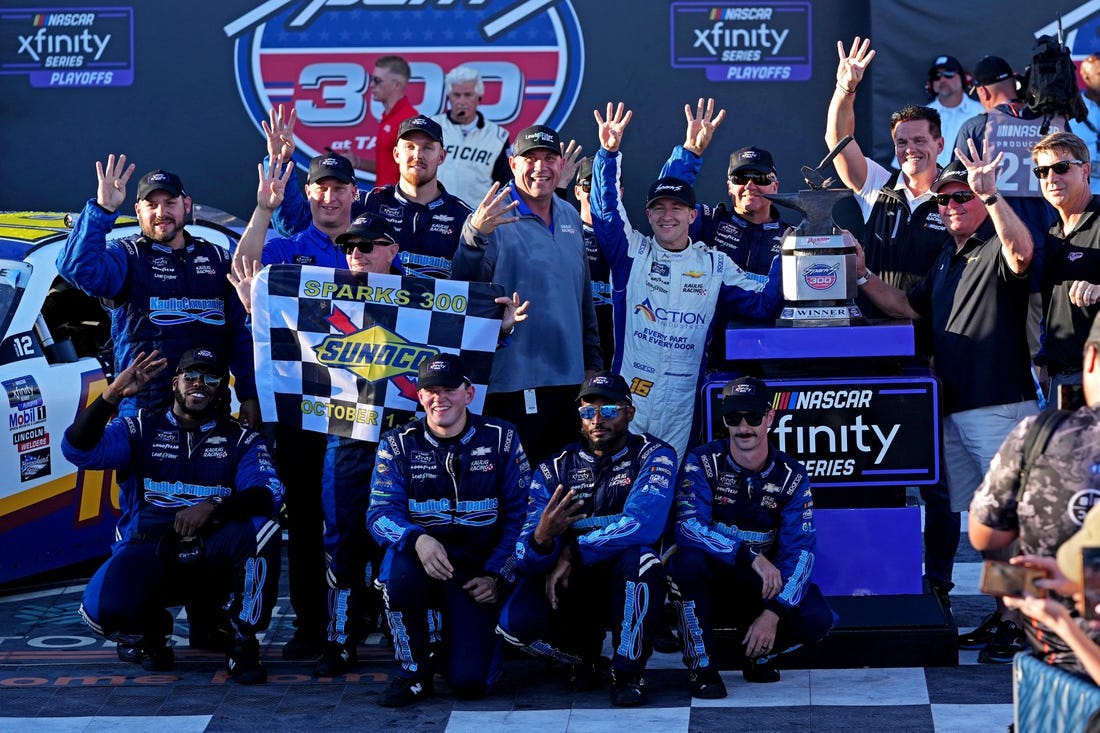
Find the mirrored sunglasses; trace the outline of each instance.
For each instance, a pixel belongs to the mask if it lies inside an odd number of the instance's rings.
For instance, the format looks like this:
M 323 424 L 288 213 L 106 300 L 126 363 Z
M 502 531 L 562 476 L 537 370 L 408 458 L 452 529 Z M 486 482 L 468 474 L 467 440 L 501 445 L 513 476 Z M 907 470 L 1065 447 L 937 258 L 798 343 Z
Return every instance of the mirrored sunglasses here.
M 597 406 L 593 405 L 585 405 L 578 408 L 578 413 L 581 419 L 586 420 L 593 420 L 598 412 L 602 418 L 609 420 L 616 419 L 625 408 L 627 406 L 615 404 Z
M 197 370 L 188 370 L 177 373 L 184 380 L 190 382 L 201 382 L 205 385 L 211 388 L 217 388 L 223 383 L 223 376 L 208 373 Z

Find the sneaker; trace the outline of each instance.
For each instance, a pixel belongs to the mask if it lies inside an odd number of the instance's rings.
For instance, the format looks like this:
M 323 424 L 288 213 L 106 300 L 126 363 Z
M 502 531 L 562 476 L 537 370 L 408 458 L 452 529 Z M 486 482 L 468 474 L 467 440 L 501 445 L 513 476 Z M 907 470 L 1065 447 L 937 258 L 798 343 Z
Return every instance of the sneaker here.
M 282 650 L 282 659 L 290 661 L 316 660 L 324 651 L 324 640 L 308 633 L 299 628 L 295 631 L 290 640 L 286 642 Z
M 977 659 L 981 663 L 1011 663 L 1015 655 L 1027 648 L 1027 643 L 1022 629 L 1010 621 L 1002 621 L 998 626 L 993 638 L 979 654 Z
M 979 626 L 971 631 L 958 635 L 958 648 L 966 650 L 983 649 L 993 638 L 1001 621 L 999 611 L 994 611 L 982 620 Z
M 634 707 L 643 705 L 648 702 L 648 696 L 645 686 L 644 676 L 640 675 L 627 675 L 612 670 L 611 704 L 616 707 Z
M 349 642 L 345 645 L 335 641 L 328 641 L 322 653 L 313 668 L 313 677 L 334 677 L 342 675 L 358 663 L 356 647 Z
M 394 708 L 407 706 L 431 696 L 434 692 L 434 684 L 432 678 L 428 676 L 424 679 L 396 676 L 378 698 L 377 703 L 381 706 Z
M 692 697 L 700 699 L 719 699 L 727 697 L 727 690 L 718 670 L 709 667 L 694 671 L 689 675 Z
M 140 644 L 140 664 L 144 670 L 152 672 L 169 671 L 174 665 L 174 654 L 165 637 L 155 637 L 142 637 Z
M 254 637 L 233 639 L 231 651 L 227 656 L 226 665 L 233 680 L 241 684 L 261 684 L 267 681 L 267 672 L 260 660 L 258 640 Z
M 139 643 L 125 642 L 117 642 L 116 649 L 118 658 L 120 662 L 137 664 L 141 663 L 141 648 Z
M 780 672 L 776 668 L 771 660 L 766 661 L 748 660 L 743 670 L 743 676 L 746 682 L 762 684 L 779 682 L 781 678 Z
M 586 692 L 600 689 L 606 681 L 606 675 L 610 667 L 610 659 L 601 656 L 598 660 L 591 662 L 583 662 L 572 665 L 569 683 L 570 690 L 574 692 Z

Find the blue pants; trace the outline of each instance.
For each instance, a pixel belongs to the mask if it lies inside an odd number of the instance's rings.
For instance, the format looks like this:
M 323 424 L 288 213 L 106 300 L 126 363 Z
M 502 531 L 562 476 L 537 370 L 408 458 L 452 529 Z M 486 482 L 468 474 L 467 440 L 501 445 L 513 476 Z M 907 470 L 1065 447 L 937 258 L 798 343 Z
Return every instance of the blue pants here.
M 480 560 L 464 556 L 451 547 L 447 547 L 448 558 L 455 570 L 453 578 L 447 581 L 432 580 L 425 572 L 416 552 L 411 546 L 401 553 L 391 547 L 387 551 L 383 594 L 397 658 L 406 677 L 423 677 L 439 671 L 455 693 L 462 698 L 478 698 L 483 696 L 500 675 L 501 659 L 500 639 L 494 633 L 500 609 L 499 603 L 476 603 L 461 586 L 470 579 L 484 574 Z M 440 611 L 442 621 L 438 659 L 429 664 L 431 633 L 429 626 L 432 611 Z
M 711 654 L 714 648 L 714 629 L 717 622 L 728 628 L 736 628 L 743 634 L 764 609 L 761 578 L 751 569 L 728 565 L 714 556 L 695 548 L 680 547 L 670 559 L 671 595 L 680 619 L 680 630 L 684 644 L 684 663 L 690 669 L 708 668 L 712 665 Z M 780 615 L 772 656 L 821 640 L 836 622 L 836 617 L 815 583 L 806 588 L 801 604 Z
M 194 566 L 181 565 L 158 550 L 158 542 L 153 540 L 121 541 L 114 546 L 111 557 L 100 567 L 89 582 L 83 597 L 81 613 L 94 630 L 109 637 L 117 633 L 129 635 L 163 635 L 171 631 L 171 625 L 164 629 L 165 607 L 184 603 L 197 594 L 207 598 L 216 593 L 227 600 L 232 593 L 230 620 L 239 634 L 249 636 L 267 628 L 277 598 L 281 558 L 281 532 L 278 524 L 272 520 L 256 518 L 248 521 L 225 522 L 204 536 L 204 557 Z
M 329 640 L 344 644 L 358 635 L 357 620 L 362 611 L 370 611 L 362 606 L 376 606 L 374 615 L 381 611 L 379 602 L 368 602 L 368 594 L 373 594 L 368 568 L 377 572 L 382 554 L 366 528 L 366 513 L 369 503 L 371 478 L 378 444 L 337 436 L 328 436 L 321 493 L 324 516 L 324 541 L 328 572 L 329 600 L 327 633 Z
M 499 632 L 506 640 L 530 653 L 568 663 L 592 662 L 599 658 L 607 628 L 612 628 L 614 648 L 612 668 L 628 675 L 642 674 L 652 650 L 652 640 L 659 626 L 666 582 L 662 566 L 653 552 L 648 548 L 637 546 L 624 551 L 615 558 L 592 565 L 573 564 L 567 588 L 558 590 L 559 607 L 554 611 L 545 593 L 545 576 L 541 574 L 524 576 L 504 606 L 499 623 Z

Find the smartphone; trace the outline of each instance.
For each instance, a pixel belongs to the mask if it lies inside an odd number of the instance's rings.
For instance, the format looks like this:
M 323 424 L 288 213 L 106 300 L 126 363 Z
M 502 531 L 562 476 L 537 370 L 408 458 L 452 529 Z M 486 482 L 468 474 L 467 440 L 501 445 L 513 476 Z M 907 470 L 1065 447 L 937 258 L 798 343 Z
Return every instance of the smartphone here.
M 1084 597 L 1084 619 L 1100 619 L 1100 614 L 1095 610 L 1100 602 L 1100 547 L 1082 547 L 1082 586 Z
M 986 560 L 983 564 L 979 590 L 983 593 L 998 596 L 1020 596 L 1029 595 L 1039 597 L 1045 597 L 1047 592 L 1043 589 L 1035 586 L 1035 580 L 1048 577 L 1043 569 L 1030 568 L 1020 565 L 1013 565 L 1004 561 Z
M 1062 384 L 1058 386 L 1057 401 L 1057 405 L 1058 409 L 1069 410 L 1076 410 L 1085 405 L 1086 403 L 1083 391 L 1083 386 L 1079 384 Z

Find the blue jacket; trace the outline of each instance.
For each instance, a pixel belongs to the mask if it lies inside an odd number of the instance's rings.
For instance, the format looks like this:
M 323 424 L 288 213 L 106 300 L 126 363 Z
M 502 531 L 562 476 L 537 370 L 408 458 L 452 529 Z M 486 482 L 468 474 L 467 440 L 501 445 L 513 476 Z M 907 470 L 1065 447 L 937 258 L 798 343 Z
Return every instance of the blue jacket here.
M 99 298 L 110 313 L 116 373 L 127 367 L 139 351 L 148 354 L 156 348 L 169 364 L 140 394 L 124 399 L 119 409 L 121 415 L 135 415 L 140 408 L 159 408 L 171 402 L 171 376 L 184 351 L 201 346 L 211 349 L 222 358 L 229 358 L 239 401 L 256 397 L 252 339 L 245 322 L 245 311 L 228 279 L 230 253 L 215 244 L 185 234 L 186 246 L 177 251 L 139 235 L 107 241 L 106 237 L 118 216 L 103 209 L 91 198 L 79 216 L 56 262 L 59 274 L 86 293 Z
M 282 505 L 284 490 L 261 434 L 227 418 L 215 419 L 191 431 L 180 426 L 170 410 L 143 411 L 138 416 L 115 418 L 107 424 L 97 444 L 86 451 L 74 446 L 67 430 L 61 444 L 63 455 L 79 468 L 98 470 L 114 469 L 119 480 L 121 517 L 117 525 L 118 539 L 125 541 L 139 535 L 155 540 L 172 528 L 177 511 L 216 496 L 228 506 L 245 491 L 259 489 L 270 494 L 270 515 L 276 514 Z
M 380 439 L 371 484 L 370 505 L 367 514 L 367 528 L 382 547 L 401 551 L 413 546 L 420 535 L 428 534 L 445 545 L 450 556 L 468 558 L 486 572 L 511 581 L 514 577 L 512 554 L 524 520 L 531 470 L 513 425 L 467 412 L 467 427 L 460 436 L 448 440 L 434 437 L 421 419 L 385 433 Z M 383 582 L 388 578 L 388 558 L 379 576 Z
M 262 253 L 262 264 L 289 264 L 323 266 L 338 269 L 348 269 L 347 257 L 336 246 L 328 235 L 316 228 L 310 219 L 302 231 L 287 237 L 270 239 L 265 243 Z
M 727 440 L 721 439 L 691 450 L 685 460 L 677 493 L 676 541 L 678 545 L 697 548 L 730 565 L 738 564 L 748 567 L 757 555 L 763 554 L 781 571 L 783 587 L 776 597 L 765 602 L 765 606 L 780 615 L 800 603 L 811 580 L 816 544 L 816 532 L 813 519 L 813 503 L 809 478 L 802 464 L 774 447 L 763 470 L 758 473 L 748 471 L 736 464 L 730 455 Z
M 612 456 L 597 456 L 584 449 L 580 443 L 570 444 L 559 455 L 540 464 L 533 475 L 526 521 L 516 546 L 517 568 L 524 573 L 546 572 L 552 568 L 564 543 L 572 543 L 575 550 L 573 556 L 585 564 L 597 563 L 614 557 L 629 547 L 650 546 L 657 542 L 665 528 L 672 501 L 676 454 L 668 444 L 650 435 L 629 434 L 624 447 Z M 554 538 L 554 549 L 544 554 L 533 546 L 534 531 L 554 491 L 560 483 L 566 491 L 573 490 L 583 502 L 581 512 L 587 517 L 574 523 L 564 535 Z

